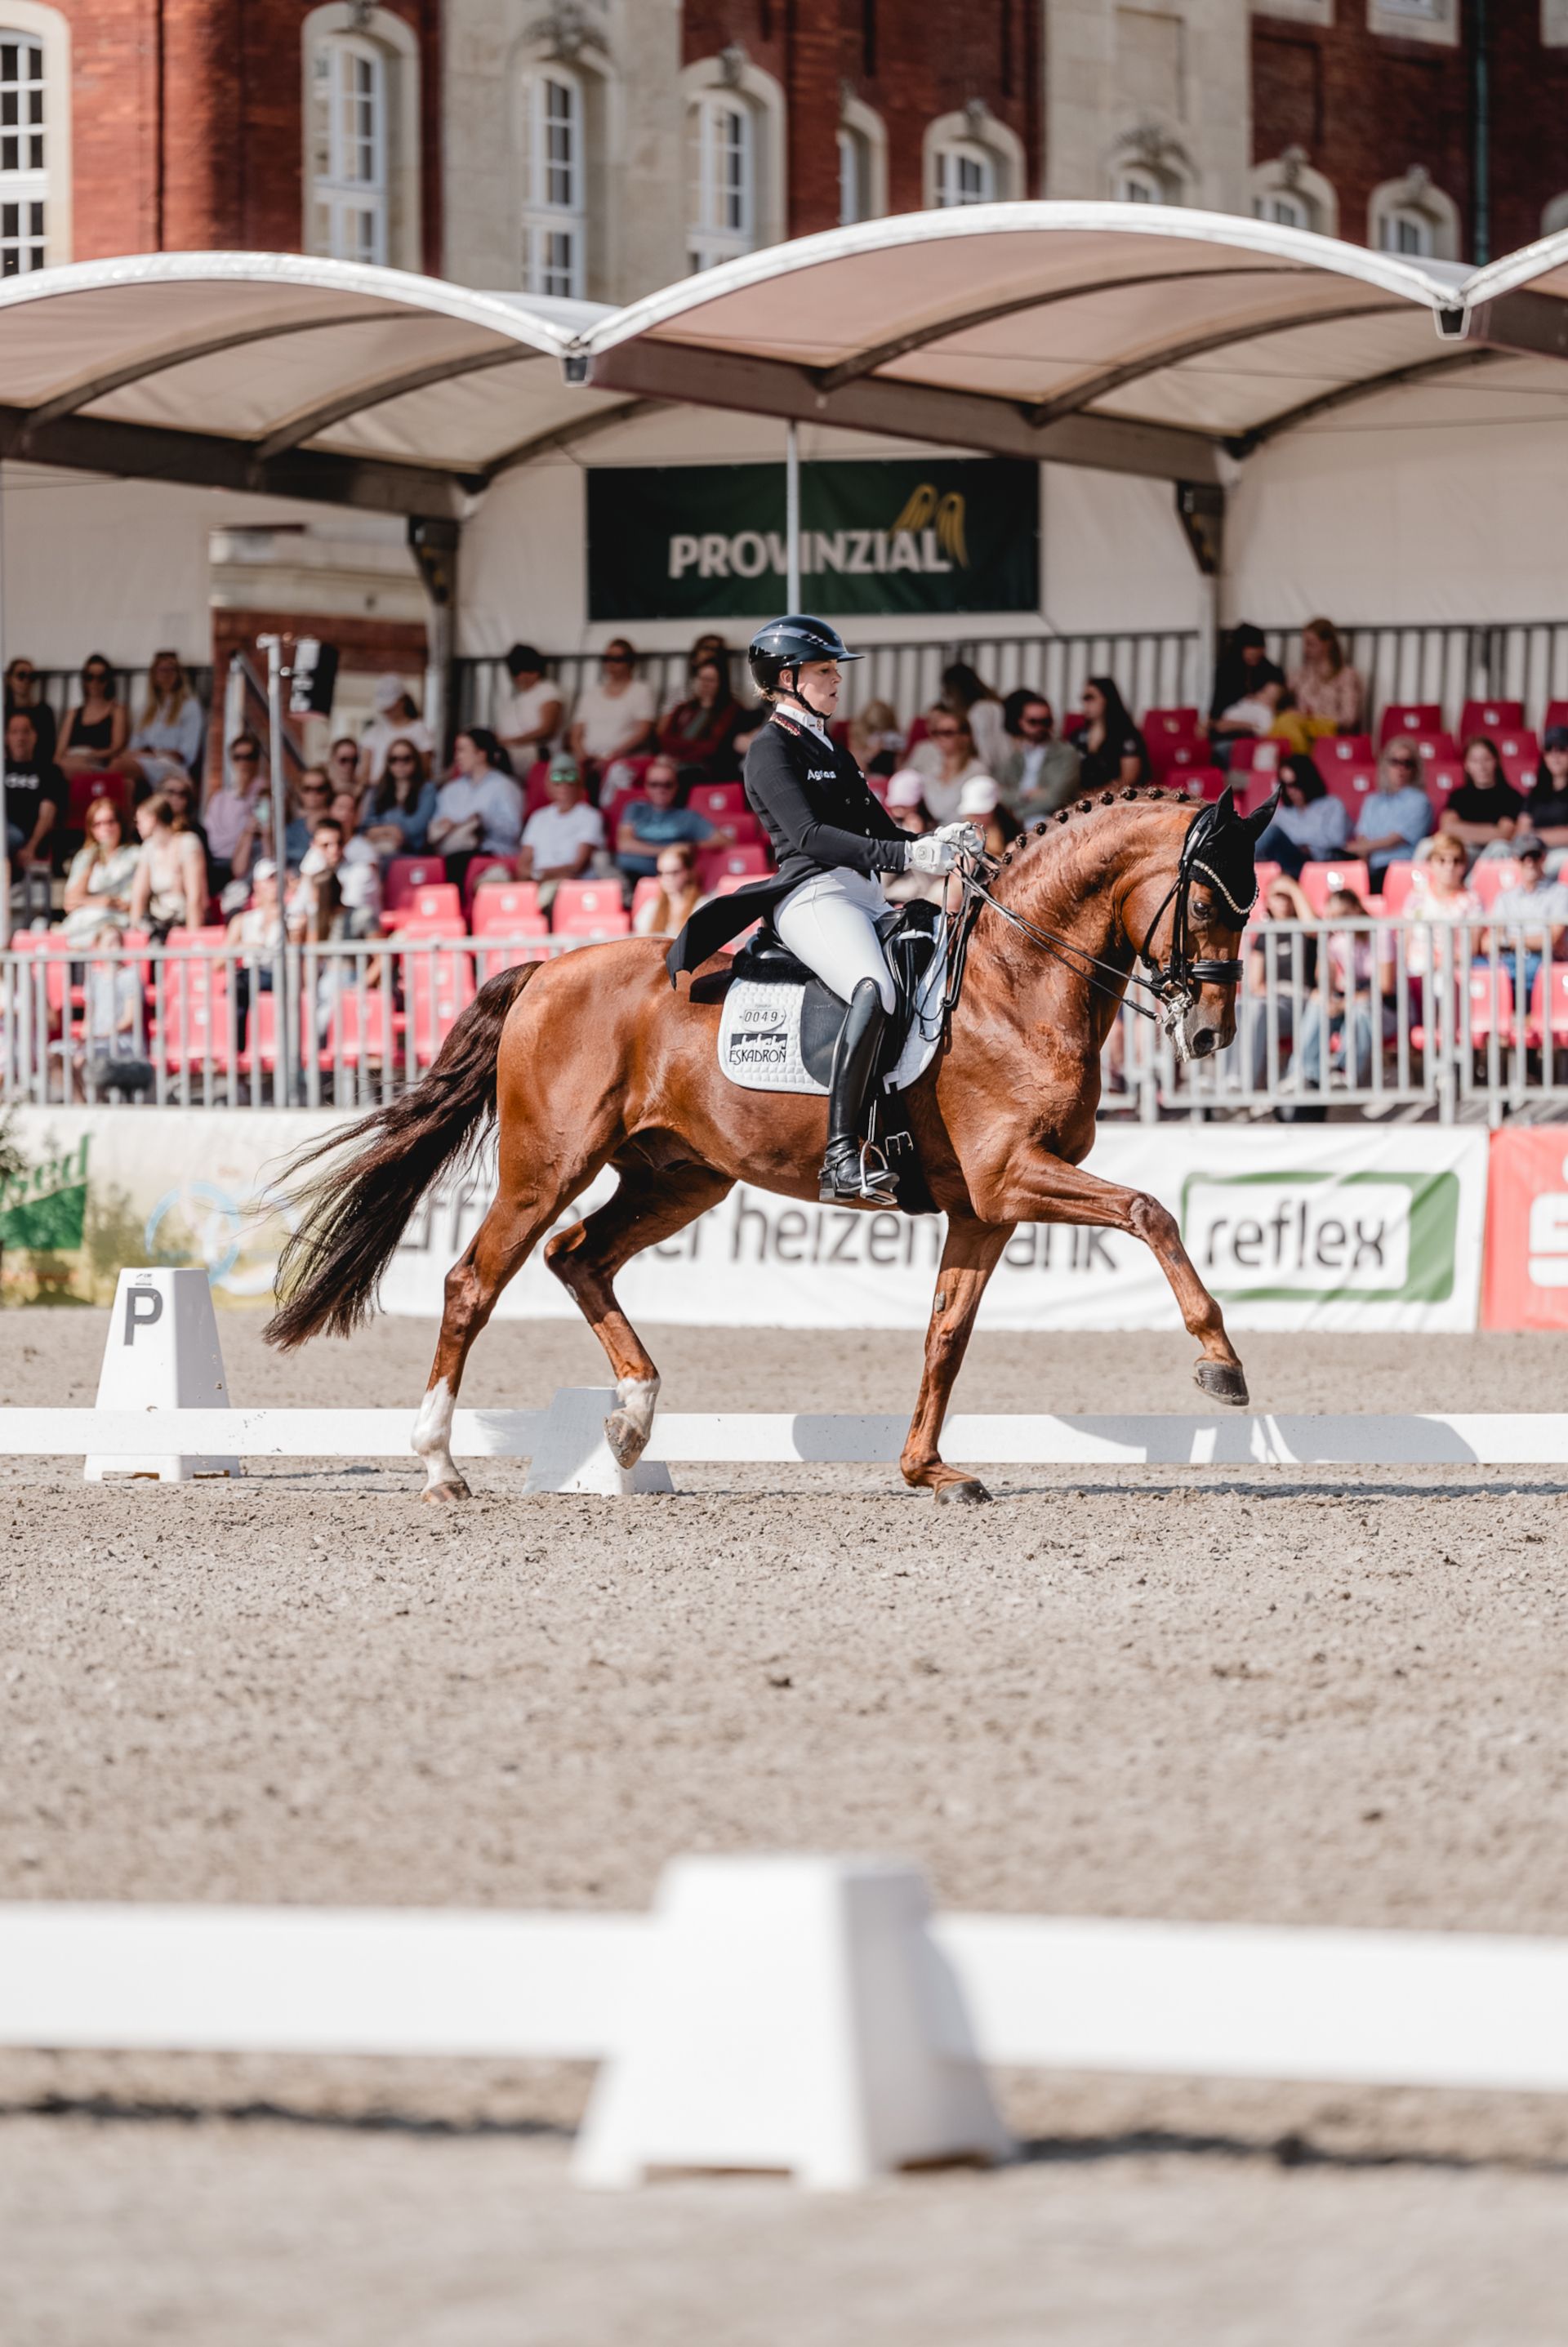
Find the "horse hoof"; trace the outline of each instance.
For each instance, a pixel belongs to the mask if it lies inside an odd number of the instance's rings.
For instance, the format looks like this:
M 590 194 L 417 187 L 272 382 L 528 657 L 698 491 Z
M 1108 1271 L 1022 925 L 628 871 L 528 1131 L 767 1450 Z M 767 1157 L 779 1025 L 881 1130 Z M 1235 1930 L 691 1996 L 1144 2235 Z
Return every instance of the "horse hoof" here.
M 1194 1367 L 1194 1381 L 1199 1388 L 1216 1400 L 1229 1407 L 1245 1408 L 1249 1398 L 1244 1369 L 1239 1363 L 1229 1363 L 1204 1358 Z
M 992 1495 L 978 1479 L 969 1478 L 946 1483 L 936 1488 L 934 1497 L 938 1503 L 962 1506 L 971 1506 L 989 1503 Z
M 626 1471 L 633 1468 L 641 1459 L 650 1438 L 651 1429 L 641 1428 L 627 1410 L 617 1409 L 604 1421 L 604 1430 L 607 1444 L 618 1466 Z
M 428 1503 L 449 1504 L 466 1500 L 471 1497 L 470 1488 L 463 1479 L 457 1478 L 426 1486 L 419 1495 L 422 1501 Z

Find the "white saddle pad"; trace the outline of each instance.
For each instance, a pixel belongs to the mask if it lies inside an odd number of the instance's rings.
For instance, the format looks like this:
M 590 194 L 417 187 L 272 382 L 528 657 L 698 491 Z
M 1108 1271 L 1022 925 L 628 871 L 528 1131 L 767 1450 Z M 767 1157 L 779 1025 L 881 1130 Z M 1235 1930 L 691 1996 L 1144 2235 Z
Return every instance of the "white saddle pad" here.
M 774 1092 L 825 1094 L 827 1088 L 810 1073 L 802 1057 L 801 1010 L 804 989 L 800 985 L 733 980 L 723 1000 L 717 1048 L 720 1069 L 733 1081 L 744 1088 Z M 898 1060 L 885 1084 L 887 1091 L 902 1090 L 913 1083 L 929 1063 L 940 1040 L 946 975 L 946 936 L 938 932 L 936 948 L 918 986 L 916 1014 Z

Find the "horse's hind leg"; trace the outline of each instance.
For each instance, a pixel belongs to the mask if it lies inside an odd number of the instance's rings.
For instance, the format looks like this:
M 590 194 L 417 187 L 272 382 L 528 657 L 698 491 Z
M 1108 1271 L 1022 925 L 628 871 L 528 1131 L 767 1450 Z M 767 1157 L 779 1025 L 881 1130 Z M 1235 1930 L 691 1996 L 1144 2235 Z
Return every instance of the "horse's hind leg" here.
M 546 1263 L 572 1296 L 602 1345 L 616 1379 L 618 1406 L 606 1420 L 606 1440 L 619 1465 L 629 1470 L 641 1458 L 651 1432 L 660 1384 L 657 1368 L 620 1307 L 612 1286 L 616 1275 L 634 1255 L 672 1235 L 725 1196 L 733 1179 L 700 1165 L 689 1164 L 655 1171 L 634 1165 L 622 1169 L 616 1194 L 582 1222 L 553 1237 L 546 1246 Z
M 488 1320 L 497 1298 L 559 1210 L 559 1195 L 509 1197 L 500 1191 L 470 1244 L 446 1276 L 442 1323 L 429 1378 L 411 1443 L 426 1466 L 426 1481 L 420 1497 L 430 1501 L 451 1501 L 469 1497 L 468 1486 L 455 1463 L 449 1446 L 456 1397 L 468 1351 Z

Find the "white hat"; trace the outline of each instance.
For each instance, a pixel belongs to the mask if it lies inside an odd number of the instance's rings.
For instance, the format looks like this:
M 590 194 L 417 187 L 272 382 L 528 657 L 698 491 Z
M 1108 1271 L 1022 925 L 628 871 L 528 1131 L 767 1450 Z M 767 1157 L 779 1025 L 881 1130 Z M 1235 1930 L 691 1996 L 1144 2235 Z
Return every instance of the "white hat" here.
M 962 784 L 957 813 L 960 818 L 987 815 L 994 812 L 999 804 L 1000 796 L 999 786 L 989 774 L 973 775 Z
M 389 713 L 405 696 L 405 682 L 400 675 L 387 673 L 378 679 L 374 689 L 373 701 L 374 708 L 383 714 Z
M 896 772 L 889 779 L 884 803 L 888 809 L 908 809 L 917 807 L 923 804 L 925 779 L 917 768 L 906 767 Z
M 251 876 L 252 880 L 276 876 L 277 867 L 276 862 L 268 856 L 256 860 L 251 868 Z

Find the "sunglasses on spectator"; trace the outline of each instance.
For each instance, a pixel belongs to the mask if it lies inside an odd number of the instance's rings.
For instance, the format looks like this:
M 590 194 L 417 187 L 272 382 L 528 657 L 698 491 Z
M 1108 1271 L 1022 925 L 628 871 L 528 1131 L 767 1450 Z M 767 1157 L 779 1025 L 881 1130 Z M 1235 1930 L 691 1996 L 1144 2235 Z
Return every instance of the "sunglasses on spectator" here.
M 602 665 L 627 666 L 631 665 L 631 656 L 626 652 L 615 651 L 607 651 L 602 657 Z
M 345 745 L 333 751 L 331 754 L 332 763 L 357 762 L 358 753 L 350 745 Z
M 939 724 L 931 726 L 929 730 L 932 739 L 958 739 L 961 729 L 952 724 Z
M 1419 766 L 1418 758 L 1408 756 L 1397 756 L 1389 759 L 1388 763 L 1391 768 L 1409 771 L 1413 771 Z
M 1021 721 L 1024 730 L 1040 730 L 1047 726 L 1050 722 L 1048 716 L 1025 714 Z
M 231 763 L 236 764 L 255 764 L 258 761 L 258 753 L 250 750 L 235 749 L 231 751 Z
M 323 784 L 301 784 L 300 794 L 302 798 L 323 797 L 329 795 L 326 786 Z
M 17 683 L 26 683 L 36 681 L 36 671 L 29 667 L 14 667 L 12 671 L 13 681 Z
M 676 777 L 666 774 L 649 774 L 645 777 L 644 785 L 645 789 L 661 790 L 674 790 L 678 785 Z
M 405 751 L 390 753 L 387 761 L 388 765 L 408 766 L 413 768 L 417 763 L 415 753 Z

